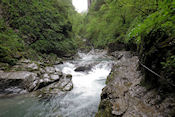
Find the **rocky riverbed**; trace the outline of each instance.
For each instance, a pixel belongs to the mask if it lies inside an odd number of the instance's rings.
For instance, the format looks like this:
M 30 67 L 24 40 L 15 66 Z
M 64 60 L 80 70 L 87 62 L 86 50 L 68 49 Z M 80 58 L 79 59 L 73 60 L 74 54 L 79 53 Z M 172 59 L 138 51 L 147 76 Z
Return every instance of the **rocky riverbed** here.
M 49 66 L 44 63 L 25 59 L 22 59 L 8 71 L 0 70 L 0 103 L 4 106 L 0 106 L 0 116 L 5 117 L 11 117 L 12 114 L 15 117 L 32 117 L 37 115 L 39 117 L 61 116 L 66 117 L 94 117 L 92 116 L 101 117 L 173 117 L 175 110 L 175 101 L 174 96 L 170 94 L 162 97 L 156 88 L 148 89 L 141 85 L 143 77 L 138 68 L 139 66 L 139 59 L 130 52 L 126 51 L 118 51 L 111 53 L 109 57 L 106 51 L 93 50 L 88 53 L 83 53 L 79 52 L 76 59 L 62 62 L 58 61 L 54 64 Z M 21 94 L 25 94 L 30 93 L 26 95 L 18 95 Z M 113 64 L 112 70 L 110 69 Z M 101 102 L 100 99 L 100 93 L 101 95 Z M 106 80 L 106 86 L 104 85 Z
M 26 59 L 21 59 L 19 62 L 8 71 L 5 71 L 1 70 L 0 73 L 0 96 L 11 96 L 15 95 L 28 93 L 31 92 L 36 92 L 33 94 L 37 94 L 39 96 L 45 96 L 46 94 L 48 95 L 56 93 L 56 94 L 63 91 L 69 91 L 73 88 L 72 77 L 70 74 L 65 74 L 60 71 L 56 69 L 54 65 L 49 66 L 45 66 L 45 64 L 40 62 L 28 60 Z M 60 64 L 62 63 L 61 61 L 57 61 L 56 64 Z
M 112 65 L 113 61 L 112 57 L 107 55 L 107 51 L 101 50 L 92 50 L 86 53 L 82 52 L 78 52 L 74 59 L 70 60 L 64 60 L 64 62 L 58 61 L 52 65 L 49 65 L 49 63 L 44 63 L 22 59 L 14 66 L 8 71 L 1 71 L 1 86 L 0 111 L 0 117 L 5 117 L 42 117 L 94 117 L 98 110 L 98 106 L 100 101 L 100 96 L 102 89 L 105 85 L 106 79 L 110 72 Z
M 118 51 L 120 52 L 115 52 L 111 54 L 117 59 L 114 66 L 113 67 L 111 72 L 106 81 L 106 85 L 102 92 L 101 97 L 101 101 L 99 107 L 98 114 L 97 112 L 96 117 L 173 117 L 175 114 L 175 100 L 173 95 L 169 95 L 164 98 L 163 99 L 161 95 L 159 95 L 157 90 L 156 89 L 152 89 L 148 90 L 144 87 L 141 84 L 142 79 L 143 77 L 138 69 L 139 64 L 138 62 L 139 60 L 137 56 L 133 56 L 130 52 L 122 51 Z

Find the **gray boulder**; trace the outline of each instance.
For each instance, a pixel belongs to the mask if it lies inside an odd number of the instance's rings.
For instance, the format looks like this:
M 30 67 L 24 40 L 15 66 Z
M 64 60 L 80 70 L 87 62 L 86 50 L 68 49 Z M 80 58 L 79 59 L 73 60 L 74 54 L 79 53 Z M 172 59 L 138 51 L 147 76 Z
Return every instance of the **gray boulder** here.
M 90 71 L 92 67 L 90 65 L 88 66 L 80 66 L 78 67 L 73 71 L 80 72 Z
M 1 93 L 18 93 L 19 90 L 17 92 L 14 90 L 14 92 L 10 89 L 19 89 L 23 92 L 23 90 L 28 90 L 28 92 L 31 88 L 36 86 L 36 84 L 35 80 L 37 80 L 38 79 L 37 74 L 31 72 L 25 71 L 18 71 L 16 72 L 1 72 L 0 75 L 0 91 Z M 11 90 L 8 90 L 9 89 Z
M 39 96 L 38 97 L 47 99 L 53 96 L 63 95 L 68 91 L 72 90 L 73 88 L 72 77 L 69 77 L 72 75 L 62 75 L 64 76 L 60 77 L 59 82 L 55 82 L 47 86 L 42 88 L 43 89 L 40 89 L 35 92 L 34 93 L 35 96 Z

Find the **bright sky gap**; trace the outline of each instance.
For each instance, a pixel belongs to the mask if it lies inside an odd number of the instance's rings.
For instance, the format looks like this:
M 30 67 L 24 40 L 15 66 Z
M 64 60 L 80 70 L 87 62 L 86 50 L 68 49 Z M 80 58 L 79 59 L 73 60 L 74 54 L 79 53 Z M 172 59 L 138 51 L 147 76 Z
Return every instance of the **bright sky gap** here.
M 79 13 L 87 11 L 88 7 L 88 5 L 87 0 L 72 0 L 72 2 L 77 12 L 79 12 Z

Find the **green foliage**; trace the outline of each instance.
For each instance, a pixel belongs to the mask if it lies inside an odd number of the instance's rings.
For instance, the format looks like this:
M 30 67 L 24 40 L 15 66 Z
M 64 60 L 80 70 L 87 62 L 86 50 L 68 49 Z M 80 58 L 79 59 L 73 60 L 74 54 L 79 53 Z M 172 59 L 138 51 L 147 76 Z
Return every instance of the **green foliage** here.
M 0 19 L 0 62 L 10 63 L 8 64 L 12 65 L 15 64 L 15 60 L 16 62 L 18 58 L 21 57 L 21 53 L 20 52 L 22 51 L 23 47 L 23 42 L 22 40 L 12 29 L 8 28 L 3 19 Z
M 29 0 L 31 1 L 25 0 L 21 1 L 17 0 L 2 0 L 2 7 L 3 5 L 4 15 L 6 20 L 13 29 L 15 29 L 19 30 L 19 34 L 22 39 L 31 47 L 35 50 L 42 53 L 54 53 L 60 56 L 64 56 L 64 54 L 66 54 L 70 52 L 66 50 L 71 50 L 71 51 L 75 49 L 72 39 L 72 25 L 69 18 L 69 12 L 73 10 L 73 8 L 70 0 L 41 0 Z
M 127 39 L 129 40 L 134 38 L 134 42 L 138 45 L 139 45 L 139 52 L 141 57 L 141 61 L 146 65 L 150 66 L 150 68 L 154 65 L 157 67 L 151 68 L 161 74 L 162 74 L 162 76 L 166 78 L 167 82 L 168 81 L 170 80 L 172 84 L 175 84 L 175 80 L 171 78 L 174 77 L 175 73 L 174 71 L 175 67 L 174 61 L 175 51 L 175 41 L 174 43 L 175 35 L 175 15 L 174 17 L 175 11 L 175 1 L 171 0 L 162 0 L 164 1 L 159 1 L 158 8 L 158 10 L 144 18 L 143 22 L 138 22 L 135 27 L 131 28 L 128 32 Z M 165 84 L 166 81 L 161 82 Z M 162 66 L 160 64 L 161 62 Z M 158 58 L 155 57 L 157 56 Z
M 175 37 L 174 30 L 175 32 L 175 27 L 174 22 L 175 20 L 174 11 L 171 9 L 175 8 L 174 5 L 174 3 L 170 1 L 169 2 L 165 1 L 164 2 L 160 2 L 159 5 L 158 11 L 155 12 L 146 17 L 142 23 L 137 24 L 134 28 L 129 31 L 128 35 L 128 39 L 130 39 L 134 37 L 136 40 L 134 41 L 138 44 L 139 44 L 141 40 L 141 36 L 146 35 L 148 35 L 151 31 L 159 29 L 166 31 L 167 34 L 172 37 L 172 36 Z
M 166 74 L 166 78 L 173 77 L 174 77 L 175 73 L 175 55 L 168 57 L 165 62 L 161 62 L 161 63 Z M 171 83 L 175 83 L 174 80 L 175 79 L 170 79 L 174 82 Z
M 110 47 L 113 45 L 119 47 L 120 44 L 126 44 L 122 47 L 128 47 L 127 49 L 137 50 L 139 57 L 140 61 L 145 65 L 165 78 L 163 79 L 158 78 L 154 75 L 148 71 L 144 69 L 142 69 L 145 76 L 146 83 L 150 83 L 149 86 L 157 84 L 155 87 L 160 86 L 170 86 L 169 81 L 171 82 L 170 84 L 175 84 L 174 76 L 175 76 L 174 68 L 175 44 L 175 0 L 95 0 L 90 9 L 87 16 L 86 29 L 86 33 L 85 37 L 94 45 L 94 47 L 100 48 L 104 48 L 108 47 L 110 51 L 118 48 L 116 47 Z
M 80 13 L 82 14 L 75 12 L 74 11 L 72 17 L 71 15 L 72 21 L 72 28 L 74 35 L 76 35 L 83 36 L 85 31 L 83 30 L 85 30 L 84 25 L 85 27 L 85 19 L 87 14 L 85 13 Z
M 169 67 L 173 67 L 175 70 L 175 55 L 173 56 L 172 56 L 165 61 L 167 62 L 162 62 L 162 64 L 164 67 L 163 68 L 165 69 Z
M 143 19 L 138 17 L 142 16 L 140 17 L 145 17 L 150 13 L 151 13 L 157 9 L 156 2 L 155 0 L 143 0 L 145 1 L 135 0 L 97 0 L 92 6 L 89 12 L 88 17 L 88 22 L 86 26 L 87 30 L 85 31 L 87 32 L 86 37 L 93 43 L 95 47 L 101 47 L 103 48 L 107 46 L 111 43 L 129 43 L 126 39 L 126 35 L 128 31 L 128 29 L 132 26 L 133 22 L 133 19 Z

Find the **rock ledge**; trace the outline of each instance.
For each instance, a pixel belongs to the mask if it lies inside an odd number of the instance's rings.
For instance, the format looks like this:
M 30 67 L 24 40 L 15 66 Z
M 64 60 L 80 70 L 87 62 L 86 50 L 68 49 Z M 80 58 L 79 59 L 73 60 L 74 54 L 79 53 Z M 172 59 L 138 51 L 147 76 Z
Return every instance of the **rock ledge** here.
M 138 57 L 136 56 L 131 56 L 130 52 L 123 51 L 121 51 L 115 54 L 117 58 L 116 64 L 113 67 L 111 72 L 108 77 L 106 82 L 106 86 L 103 90 L 101 96 L 101 101 L 99 107 L 99 109 L 96 115 L 96 117 L 171 117 L 175 115 L 175 101 L 174 97 L 170 95 L 163 99 L 161 97 L 156 91 L 155 89 L 149 90 L 149 91 L 144 87 L 140 85 L 142 77 L 141 73 L 137 70 L 138 64 Z M 120 57 L 120 59 L 118 59 L 118 54 Z

